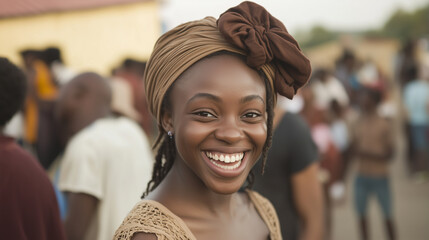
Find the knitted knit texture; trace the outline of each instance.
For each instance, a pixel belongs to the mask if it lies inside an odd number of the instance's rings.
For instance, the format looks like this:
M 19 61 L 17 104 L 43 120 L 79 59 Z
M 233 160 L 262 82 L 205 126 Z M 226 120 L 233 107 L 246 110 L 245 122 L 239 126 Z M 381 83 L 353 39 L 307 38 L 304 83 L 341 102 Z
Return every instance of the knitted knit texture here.
M 149 200 L 142 200 L 136 205 L 123 222 L 116 232 L 114 238 L 116 240 L 131 240 L 132 236 L 136 233 L 142 232 L 155 234 L 158 240 L 165 240 L 170 239 L 179 240 L 197 240 L 182 220 L 171 212 L 161 204 L 155 201 Z M 247 191 L 247 193 L 258 212 L 269 229 L 271 240 L 281 240 L 282 238 L 277 215 L 272 205 L 268 200 L 257 193 L 252 191 Z

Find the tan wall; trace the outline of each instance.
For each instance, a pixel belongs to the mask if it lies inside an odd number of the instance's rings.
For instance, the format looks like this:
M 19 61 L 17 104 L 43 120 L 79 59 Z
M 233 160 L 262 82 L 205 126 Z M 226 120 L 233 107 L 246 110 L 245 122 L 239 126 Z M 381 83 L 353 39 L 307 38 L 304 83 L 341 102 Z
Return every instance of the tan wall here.
M 358 46 L 355 49 L 357 56 L 360 60 L 372 59 L 382 71 L 385 74 L 391 79 L 393 77 L 394 67 L 394 60 L 399 50 L 400 45 L 398 41 L 394 40 L 368 40 L 363 42 Z
M 317 68 L 325 68 L 333 70 L 335 67 L 335 60 L 340 56 L 342 52 L 342 48 L 339 43 L 335 42 L 331 42 L 311 48 L 305 51 L 305 55 L 310 59 L 313 70 Z
M 44 48 L 51 44 L 61 48 L 64 60 L 69 67 L 77 71 L 91 70 L 104 74 L 108 74 L 111 68 L 115 66 L 125 57 L 131 56 L 140 59 L 148 59 L 154 44 L 161 32 L 158 1 L 149 1 L 140 3 L 129 4 L 88 10 L 52 13 L 26 17 L 4 19 L 0 19 L 0 56 L 5 56 L 17 64 L 22 63 L 18 52 L 25 48 Z
M 313 68 L 324 67 L 333 70 L 335 66 L 335 61 L 342 55 L 343 47 L 344 45 L 353 50 L 359 60 L 363 61 L 367 59 L 372 59 L 388 77 L 392 77 L 393 71 L 393 64 L 395 56 L 399 50 L 400 44 L 395 40 L 385 39 L 381 40 L 359 39 L 352 40 L 348 39 L 349 42 L 346 44 L 340 41 L 333 41 L 307 50 L 306 55 L 311 61 Z

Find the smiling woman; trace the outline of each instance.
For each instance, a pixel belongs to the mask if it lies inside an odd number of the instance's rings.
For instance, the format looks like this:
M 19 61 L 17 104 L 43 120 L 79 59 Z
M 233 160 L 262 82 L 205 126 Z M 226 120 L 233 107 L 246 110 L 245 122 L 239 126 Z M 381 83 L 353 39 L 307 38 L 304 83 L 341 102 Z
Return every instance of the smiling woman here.
M 114 239 L 282 239 L 276 214 L 271 204 L 264 198 L 252 190 L 238 191 L 248 179 L 248 187 L 253 182 L 249 172 L 262 155 L 263 162 L 270 144 L 276 92 L 291 98 L 299 87 L 305 84 L 310 74 L 310 64 L 293 38 L 288 33 L 282 23 L 270 15 L 262 6 L 249 2 L 245 2 L 227 11 L 217 21 L 211 17 L 183 24 L 166 33 L 158 40 L 147 66 L 145 82 L 150 109 L 158 121 L 159 135 L 155 145 L 158 149 L 153 175 L 143 199 L 130 213 L 116 233 Z

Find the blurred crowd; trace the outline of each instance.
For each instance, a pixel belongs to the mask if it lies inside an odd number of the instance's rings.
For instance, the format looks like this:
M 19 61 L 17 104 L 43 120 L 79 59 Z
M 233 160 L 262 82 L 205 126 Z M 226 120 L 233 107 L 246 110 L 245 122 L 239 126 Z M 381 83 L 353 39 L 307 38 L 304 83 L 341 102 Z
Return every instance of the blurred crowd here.
M 371 196 L 375 196 L 381 208 L 385 222 L 386 236 L 390 239 L 396 239 L 389 168 L 394 158 L 405 161 L 410 178 L 419 183 L 428 182 L 429 157 L 429 69 L 427 41 L 408 41 L 393 60 L 394 73 L 384 73 L 373 59 L 359 59 L 356 53 L 349 49 L 344 49 L 343 54 L 337 59 L 334 69 L 318 68 L 313 71 L 312 79 L 293 101 L 285 103 L 285 108 L 302 115 L 310 127 L 312 136 L 319 150 L 320 169 L 319 177 L 324 189 L 327 225 L 326 230 L 329 237 L 331 229 L 331 205 L 343 201 L 345 193 L 345 181 L 351 165 L 358 165 L 353 184 L 353 202 L 358 220 L 362 239 L 369 239 L 368 202 Z M 398 144 L 405 143 L 407 154 L 403 156 L 398 152 Z
M 22 68 L 26 73 L 28 81 L 27 96 L 22 110 L 16 114 L 6 128 L 6 133 L 19 139 L 21 144 L 32 151 L 38 158 L 44 168 L 48 169 L 52 163 L 64 147 L 64 143 L 60 139 L 61 132 L 54 130 L 60 126 L 56 126 L 54 111 L 55 103 L 57 102 L 61 89 L 72 79 L 79 73 L 67 67 L 63 62 L 60 49 L 55 47 L 49 47 L 45 49 L 26 49 L 20 52 L 23 64 Z M 147 108 L 142 80 L 145 67 L 145 62 L 127 58 L 122 61 L 122 63 L 111 71 L 111 76 L 106 76 L 114 94 L 111 105 L 113 111 L 118 114 L 124 115 L 138 122 L 148 136 L 153 138 L 155 128 Z
M 102 76 L 93 72 L 79 73 L 67 67 L 62 60 L 60 48 L 49 47 L 41 50 L 27 49 L 20 52 L 23 64 L 20 70 L 6 59 L 2 58 L 1 88 L 2 120 L 7 121 L 7 125 L 1 127 L 4 133 L 1 137 L 0 151 L 2 156 L 1 195 L 14 202 L 13 206 L 6 204 L 0 230 L 9 239 L 15 239 L 17 233 L 24 235 L 37 232 L 31 239 L 61 239 L 60 235 L 62 228 L 68 239 L 110 239 L 128 212 L 140 198 L 152 173 L 153 158 L 151 144 L 156 128 L 148 109 L 142 80 L 145 68 L 145 62 L 133 59 L 124 59 L 120 65 L 113 69 L 110 76 Z M 24 213 L 25 200 L 20 191 L 29 189 L 34 191 L 49 192 L 41 199 L 33 199 L 32 205 L 39 211 Z M 31 153 L 30 157 L 16 150 L 10 138 L 5 136 L 13 136 L 19 145 Z M 38 162 L 39 166 L 34 169 L 15 165 L 20 164 L 20 160 Z M 28 220 L 40 221 L 43 226 L 25 224 Z M 55 219 L 58 210 L 64 224 L 64 228 Z M 21 220 L 7 221 L 7 216 L 20 216 Z M 46 185 L 46 174 L 50 175 L 51 184 Z M 23 187 L 18 187 L 28 180 L 33 181 Z M 8 231 L 9 224 L 17 229 Z M 10 167 L 14 171 L 2 172 Z M 25 178 L 35 173 L 34 178 Z M 21 102 L 23 106 L 13 108 Z M 52 204 L 52 196 L 57 204 Z M 13 148 L 7 146 L 12 143 Z M 53 227 L 59 231 L 52 231 Z
M 126 59 L 107 76 L 101 76 L 96 73 L 79 73 L 69 68 L 62 59 L 60 49 L 55 46 L 44 49 L 26 49 L 21 52 L 22 61 L 21 68 L 25 74 L 27 86 L 23 106 L 4 127 L 4 133 L 14 137 L 21 146 L 32 154 L 51 178 L 65 227 L 65 232 L 69 239 L 108 239 L 135 202 L 128 199 L 138 199 L 151 175 L 153 158 L 150 146 L 157 132 L 157 127 L 148 111 L 143 83 L 145 62 L 134 59 Z M 384 216 L 386 233 L 389 239 L 395 239 L 395 228 L 389 172 L 391 161 L 397 154 L 398 136 L 405 136 L 407 154 L 400 157 L 408 163 L 410 177 L 418 181 L 429 181 L 429 63 L 418 55 L 418 42 L 410 41 L 404 45 L 393 60 L 394 74 L 383 73 L 373 59 L 359 59 L 354 51 L 346 48 L 336 62 L 334 69 L 315 68 L 310 82 L 292 101 L 280 100 L 277 113 L 283 116 L 285 111 L 299 116 L 298 120 L 308 125 L 310 139 L 301 139 L 307 144 L 299 158 L 308 158 L 308 164 L 299 163 L 294 171 L 286 174 L 291 178 L 311 166 L 315 167 L 305 175 L 304 182 L 314 179 L 322 185 L 320 201 L 325 212 L 313 208 L 319 215 L 308 217 L 313 219 L 325 217 L 324 235 L 329 239 L 332 226 L 331 209 L 335 202 L 342 202 L 345 194 L 345 179 L 354 163 L 358 166 L 353 185 L 355 207 L 362 239 L 368 239 L 367 203 L 370 195 L 376 195 Z M 288 194 L 292 205 L 297 205 L 294 195 L 297 191 L 291 190 Z M 304 211 L 296 211 L 297 219 L 303 219 Z M 288 135 L 291 130 L 286 128 L 280 135 Z M 276 135 L 274 135 L 273 149 L 276 144 Z M 279 212 L 279 216 L 290 214 Z M 266 174 L 270 175 L 269 164 Z M 90 159 L 85 162 L 78 159 Z M 313 142 L 316 149 L 313 153 Z

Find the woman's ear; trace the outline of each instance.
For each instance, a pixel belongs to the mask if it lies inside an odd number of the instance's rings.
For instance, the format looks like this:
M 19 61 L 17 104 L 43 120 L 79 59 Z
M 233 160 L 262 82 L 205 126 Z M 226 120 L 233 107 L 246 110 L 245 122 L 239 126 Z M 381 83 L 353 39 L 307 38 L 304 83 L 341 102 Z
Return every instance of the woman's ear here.
M 162 127 L 166 132 L 171 131 L 173 131 L 173 123 L 171 111 L 166 111 L 162 114 L 161 121 Z

